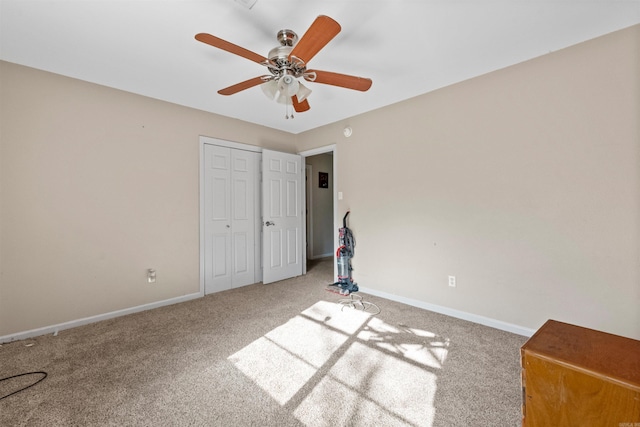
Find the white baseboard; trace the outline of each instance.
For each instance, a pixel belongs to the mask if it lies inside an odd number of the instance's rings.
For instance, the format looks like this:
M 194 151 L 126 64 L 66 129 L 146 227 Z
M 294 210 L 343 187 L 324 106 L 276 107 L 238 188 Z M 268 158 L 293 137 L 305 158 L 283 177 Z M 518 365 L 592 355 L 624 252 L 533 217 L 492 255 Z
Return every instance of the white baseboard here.
M 111 312 L 35 329 L 16 333 L 0 337 L 0 344 L 13 341 L 26 339 L 47 334 L 57 334 L 59 331 L 121 316 L 135 313 L 168 305 L 179 303 L 202 297 L 202 293 L 195 293 L 178 297 Z M 528 337 L 532 336 L 535 330 L 490 318 L 421 301 L 396 295 L 381 291 L 360 287 L 360 291 L 375 296 L 446 315 Z
M 331 257 L 335 254 L 333 252 L 329 252 L 329 253 L 318 255 L 311 256 L 310 259 L 314 260 L 319 259 L 330 257 Z
M 535 333 L 534 329 L 527 328 L 517 325 L 486 317 L 425 302 L 392 294 L 386 292 L 360 287 L 359 290 L 365 293 L 412 306 L 435 312 L 449 316 L 476 323 L 523 336 L 530 337 Z
M 52 334 L 56 335 L 59 331 L 92 323 L 117 317 L 135 313 L 177 303 L 183 302 L 202 297 L 202 293 L 195 293 L 178 297 L 124 309 L 89 317 L 74 320 L 58 324 L 30 330 L 16 333 L 4 336 L 0 336 L 0 344 L 13 341 L 26 339 L 47 334 Z

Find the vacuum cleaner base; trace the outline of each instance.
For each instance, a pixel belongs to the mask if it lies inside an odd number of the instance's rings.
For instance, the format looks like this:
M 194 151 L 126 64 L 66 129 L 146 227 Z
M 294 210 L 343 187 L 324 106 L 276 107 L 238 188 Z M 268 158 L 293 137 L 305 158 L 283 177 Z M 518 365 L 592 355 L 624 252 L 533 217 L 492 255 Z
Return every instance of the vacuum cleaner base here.
M 357 284 L 349 281 L 348 283 L 344 282 L 336 282 L 327 286 L 326 290 L 335 293 L 342 295 L 348 295 L 359 290 Z
M 349 294 L 347 298 L 340 299 L 337 304 L 341 305 L 341 311 L 346 307 L 368 313 L 372 315 L 380 314 L 380 308 L 375 304 L 367 301 L 363 301 L 362 296 L 354 294 Z

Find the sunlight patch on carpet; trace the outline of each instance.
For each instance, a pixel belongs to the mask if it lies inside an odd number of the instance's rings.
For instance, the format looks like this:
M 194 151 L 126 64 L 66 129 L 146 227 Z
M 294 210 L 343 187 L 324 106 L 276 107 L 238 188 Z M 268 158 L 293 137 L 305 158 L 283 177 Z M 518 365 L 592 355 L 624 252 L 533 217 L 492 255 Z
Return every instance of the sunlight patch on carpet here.
M 397 354 L 403 357 L 428 367 L 440 369 L 445 361 L 448 351 L 449 341 L 431 332 L 418 329 L 401 326 L 397 327 L 388 324 L 378 318 L 372 318 L 364 329 L 357 335 L 360 340 L 369 342 L 380 348 Z
M 240 371 L 281 405 L 292 405 L 293 416 L 307 426 L 362 425 L 411 426 L 431 426 L 435 415 L 434 404 L 437 377 L 436 370 L 442 368 L 447 356 L 449 340 L 431 332 L 402 325 L 391 325 L 368 313 L 325 301 L 319 301 L 284 324 L 274 329 L 228 358 Z M 322 368 L 323 376 L 316 375 Z
M 371 314 L 361 311 L 342 307 L 341 305 L 324 301 L 320 301 L 301 313 L 304 316 L 321 323 L 328 327 L 341 331 L 347 334 L 352 335 L 361 328 L 363 324 L 369 320 Z
M 277 401 L 281 405 L 286 404 L 346 341 L 350 337 L 342 330 L 355 331 L 369 319 L 368 314 L 351 310 L 340 310 L 339 306 L 321 301 L 299 315 L 271 331 L 228 358 L 237 368 Z
M 412 364 L 362 344 L 355 342 L 345 353 L 295 411 L 293 415 L 306 425 L 323 426 L 348 425 L 424 426 L 432 426 L 435 413 L 433 404 L 436 390 L 436 375 Z M 319 425 L 318 420 L 323 420 Z

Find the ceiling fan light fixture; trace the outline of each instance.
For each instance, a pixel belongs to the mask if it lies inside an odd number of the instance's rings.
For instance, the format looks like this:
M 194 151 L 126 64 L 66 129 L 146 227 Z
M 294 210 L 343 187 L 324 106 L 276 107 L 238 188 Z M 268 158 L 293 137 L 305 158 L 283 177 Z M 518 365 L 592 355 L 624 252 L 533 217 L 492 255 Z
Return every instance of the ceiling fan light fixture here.
M 262 89 L 264 94 L 271 100 L 275 99 L 278 92 L 278 83 L 275 79 L 260 85 Z
M 288 96 L 284 93 L 280 92 L 276 100 L 277 103 L 284 104 L 288 104 L 292 101 L 290 101 L 290 97 Z
M 300 84 L 298 80 L 289 74 L 286 74 L 280 78 L 278 82 L 278 88 L 280 93 L 290 97 L 294 95 L 298 92 Z
M 299 89 L 296 94 L 298 101 L 298 102 L 302 102 L 311 94 L 312 90 L 303 85 L 300 81 L 299 83 Z
M 299 102 L 303 102 L 309 95 L 312 91 L 297 80 L 297 79 L 290 75 L 286 75 L 279 79 L 274 79 L 260 85 L 263 92 L 268 99 L 273 100 L 281 104 L 288 104 L 292 96 L 297 96 Z

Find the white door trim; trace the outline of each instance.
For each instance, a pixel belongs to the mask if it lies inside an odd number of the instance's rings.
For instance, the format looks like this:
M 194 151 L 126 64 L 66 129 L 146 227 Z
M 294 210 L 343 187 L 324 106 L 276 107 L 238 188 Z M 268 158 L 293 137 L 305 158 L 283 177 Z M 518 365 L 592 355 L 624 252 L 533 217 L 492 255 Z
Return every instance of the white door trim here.
M 199 269 L 200 283 L 199 296 L 205 296 L 205 241 L 204 228 L 205 214 L 204 210 L 205 206 L 204 193 L 205 171 L 205 160 L 204 149 L 205 145 L 216 145 L 230 148 L 261 153 L 263 148 L 246 144 L 223 140 L 205 136 L 200 136 L 199 139 L 199 225 Z
M 333 226 L 335 231 L 334 236 L 334 248 L 338 248 L 338 224 L 340 224 L 340 220 L 338 212 L 338 197 L 339 179 L 337 166 L 338 158 L 337 144 L 333 144 L 316 148 L 297 153 L 303 157 L 303 162 L 305 162 L 306 157 L 327 153 L 333 153 L 333 162 L 332 166 L 333 170 Z M 305 244 L 303 246 L 303 274 L 306 274 L 306 261 L 307 257 Z M 303 227 L 305 228 L 302 232 L 306 234 L 306 213 L 303 213 Z M 337 261 L 334 256 L 334 277 L 337 277 Z M 306 191 L 306 184 L 304 188 Z
M 313 169 L 311 165 L 305 165 L 305 214 L 304 220 L 306 229 L 305 230 L 306 243 L 304 246 L 307 251 L 304 258 L 313 259 L 314 255 L 313 248 L 313 229 L 306 226 L 313 223 L 312 198 L 312 193 L 310 190 L 313 185 Z

